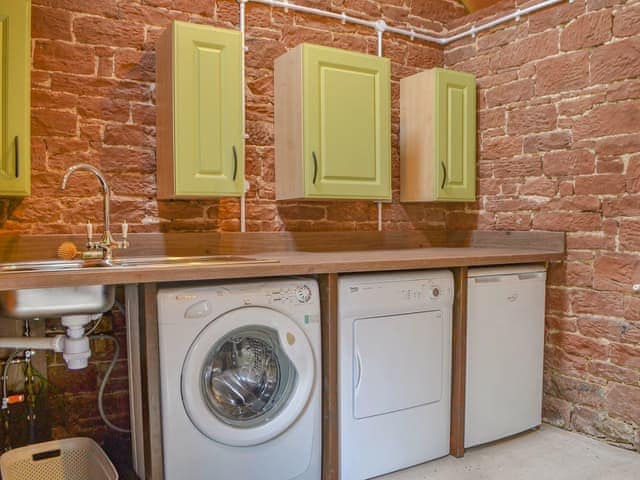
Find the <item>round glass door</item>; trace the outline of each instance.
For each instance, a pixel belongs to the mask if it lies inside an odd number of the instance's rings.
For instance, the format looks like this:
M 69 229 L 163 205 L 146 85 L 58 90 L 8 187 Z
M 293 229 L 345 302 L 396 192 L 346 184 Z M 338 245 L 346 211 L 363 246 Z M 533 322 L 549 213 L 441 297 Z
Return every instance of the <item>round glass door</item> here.
M 207 404 L 213 413 L 225 423 L 240 428 L 251 428 L 261 424 L 278 414 L 285 405 L 293 390 L 297 376 L 296 371 L 290 360 L 283 351 L 276 330 L 264 327 L 243 327 L 235 330 L 226 335 L 213 346 L 202 370 L 202 391 Z
M 256 445 L 272 439 L 288 429 L 297 419 L 310 399 L 314 383 L 316 365 L 313 351 L 305 333 L 294 320 L 280 312 L 264 307 L 251 306 L 232 310 L 211 321 L 194 340 L 185 358 L 181 372 L 181 394 L 185 413 L 197 429 L 212 440 L 234 446 Z

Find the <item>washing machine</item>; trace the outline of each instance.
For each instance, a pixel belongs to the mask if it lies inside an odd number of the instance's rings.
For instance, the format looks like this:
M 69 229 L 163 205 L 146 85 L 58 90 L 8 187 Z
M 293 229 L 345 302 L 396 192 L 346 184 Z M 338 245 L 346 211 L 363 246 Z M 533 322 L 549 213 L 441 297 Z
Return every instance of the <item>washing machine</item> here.
M 309 278 L 285 280 L 169 287 L 160 289 L 157 296 L 161 382 L 162 433 L 165 480 L 254 480 L 321 480 L 321 344 L 320 311 L 317 283 Z
M 452 272 L 440 270 L 427 271 L 347 275 L 339 277 L 338 313 L 340 480 L 362 480 L 391 472 L 447 455 L 449 451 L 450 427 L 451 355 L 452 310 L 454 290 Z

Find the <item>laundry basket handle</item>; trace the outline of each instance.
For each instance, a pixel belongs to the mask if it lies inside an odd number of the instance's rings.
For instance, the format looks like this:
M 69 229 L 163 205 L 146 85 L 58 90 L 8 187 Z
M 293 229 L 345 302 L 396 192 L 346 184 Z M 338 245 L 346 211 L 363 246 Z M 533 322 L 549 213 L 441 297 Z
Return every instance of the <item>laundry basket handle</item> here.
M 61 456 L 61 449 L 54 449 L 47 451 L 43 452 L 39 452 L 32 455 L 32 459 L 34 462 L 44 460 Z

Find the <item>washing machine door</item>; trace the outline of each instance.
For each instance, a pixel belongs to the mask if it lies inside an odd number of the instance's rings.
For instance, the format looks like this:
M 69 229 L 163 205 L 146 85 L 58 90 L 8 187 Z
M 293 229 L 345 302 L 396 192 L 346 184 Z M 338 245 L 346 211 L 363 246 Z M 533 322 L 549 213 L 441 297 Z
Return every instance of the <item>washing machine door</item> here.
M 262 307 L 244 307 L 226 313 L 209 323 L 197 337 L 189 349 L 182 368 L 181 383 L 182 398 L 186 413 L 196 428 L 210 439 L 232 446 L 248 446 L 263 443 L 281 434 L 299 417 L 311 397 L 315 373 L 314 356 L 311 346 L 304 332 L 292 319 L 277 311 Z

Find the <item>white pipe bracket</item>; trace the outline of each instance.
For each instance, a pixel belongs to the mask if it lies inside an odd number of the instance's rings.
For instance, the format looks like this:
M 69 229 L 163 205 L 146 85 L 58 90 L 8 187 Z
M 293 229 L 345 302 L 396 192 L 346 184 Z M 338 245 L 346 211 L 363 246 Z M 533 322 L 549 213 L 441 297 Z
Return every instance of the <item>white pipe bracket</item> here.
M 341 15 L 341 21 L 342 25 L 345 25 L 347 21 L 347 16 L 345 12 L 342 12 Z
M 471 37 L 474 38 L 476 37 L 477 33 L 475 25 L 471 27 L 470 30 Z
M 282 0 L 282 3 L 285 4 L 284 8 L 284 12 L 287 13 L 289 13 L 289 9 L 286 5 L 290 4 L 289 3 L 289 0 Z
M 515 13 L 515 21 L 518 22 L 520 21 L 521 17 L 521 10 L 519 9 L 517 9 Z
M 415 32 L 412 28 L 410 31 L 410 38 L 413 42 L 415 39 Z
M 375 23 L 375 28 L 376 32 L 380 33 L 384 33 L 387 29 L 387 25 L 385 21 L 383 20 L 377 20 Z

